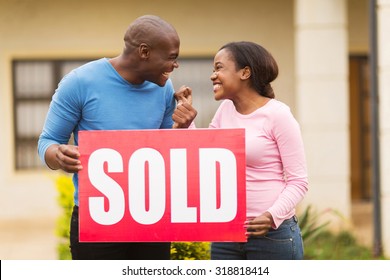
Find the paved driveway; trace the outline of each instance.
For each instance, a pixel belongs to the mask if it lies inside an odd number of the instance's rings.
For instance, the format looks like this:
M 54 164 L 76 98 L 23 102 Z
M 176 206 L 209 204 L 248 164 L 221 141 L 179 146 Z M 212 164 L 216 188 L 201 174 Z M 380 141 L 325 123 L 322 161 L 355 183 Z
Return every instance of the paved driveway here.
M 57 255 L 56 249 L 57 243 L 57 238 L 55 235 L 55 225 L 56 221 L 48 219 L 46 220 L 36 220 L 38 221 L 27 220 L 0 221 L 0 259 L 5 260 L 57 260 Z

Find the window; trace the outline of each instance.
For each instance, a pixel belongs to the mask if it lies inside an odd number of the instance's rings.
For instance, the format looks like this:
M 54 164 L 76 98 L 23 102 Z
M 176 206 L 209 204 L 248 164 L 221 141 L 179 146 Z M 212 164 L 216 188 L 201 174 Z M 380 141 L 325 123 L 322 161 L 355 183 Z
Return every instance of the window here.
M 69 61 L 61 60 L 15 60 L 13 63 L 13 82 L 14 104 L 14 126 L 15 148 L 15 169 L 20 170 L 38 168 L 44 166 L 39 159 L 37 152 L 37 142 L 43 126 L 48 108 L 53 94 L 61 78 L 72 69 L 88 61 L 85 60 Z
M 43 126 L 49 105 L 53 94 L 59 82 L 63 76 L 71 70 L 87 62 L 87 60 L 14 60 L 13 66 L 14 118 L 15 156 L 15 168 L 18 170 L 25 170 L 37 168 L 42 168 L 44 165 L 40 160 L 37 153 L 37 142 Z M 171 77 L 176 90 L 182 85 L 186 85 L 191 87 L 193 91 L 193 105 L 197 109 L 198 113 L 196 120 L 197 127 L 208 127 L 212 117 L 219 103 L 214 101 L 211 78 L 213 62 L 212 58 L 188 58 L 179 61 L 180 67 L 174 71 Z

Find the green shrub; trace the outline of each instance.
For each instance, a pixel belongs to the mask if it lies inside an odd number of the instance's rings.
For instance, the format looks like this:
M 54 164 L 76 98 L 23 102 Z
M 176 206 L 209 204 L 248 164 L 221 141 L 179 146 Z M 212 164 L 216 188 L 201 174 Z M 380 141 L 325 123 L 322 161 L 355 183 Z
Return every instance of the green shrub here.
M 332 210 L 328 210 L 324 212 L 318 213 L 313 210 L 312 206 L 308 206 L 299 218 L 303 241 L 304 241 L 305 259 L 318 260 L 361 260 L 386 259 L 382 256 L 378 258 L 373 257 L 373 253 L 370 248 L 359 245 L 352 233 L 347 231 L 342 231 L 339 233 L 333 233 L 329 230 L 327 228 L 330 222 L 326 222 L 318 223 L 322 214 L 329 213 L 342 217 L 337 211 Z
M 74 188 L 71 177 L 64 175 L 60 175 L 62 176 L 57 177 L 55 183 L 58 194 L 57 196 L 57 200 L 62 210 L 61 214 L 57 220 L 56 227 L 56 234 L 59 238 L 59 242 L 57 248 L 58 258 L 61 260 L 67 260 L 71 259 L 71 256 L 69 246 L 69 232 L 70 222 L 73 206 L 73 198 Z
M 173 242 L 171 248 L 171 259 L 174 260 L 209 260 L 210 258 L 210 253 L 209 249 L 210 247 L 210 243 L 208 242 Z
M 320 224 L 318 224 L 319 219 L 321 215 L 322 214 L 319 214 L 313 210 L 311 205 L 310 205 L 305 208 L 305 209 L 301 215 L 299 215 L 299 225 L 301 230 L 302 238 L 305 242 L 310 242 L 310 240 L 314 238 L 319 234 L 324 231 L 330 222 L 324 222 Z

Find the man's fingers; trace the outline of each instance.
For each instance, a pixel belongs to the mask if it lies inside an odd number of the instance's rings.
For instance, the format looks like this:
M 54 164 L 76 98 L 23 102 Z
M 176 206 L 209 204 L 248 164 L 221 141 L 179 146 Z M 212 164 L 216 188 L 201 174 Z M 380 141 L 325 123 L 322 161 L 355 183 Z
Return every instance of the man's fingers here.
M 191 88 L 190 88 L 186 86 L 182 86 L 174 95 L 176 100 L 178 101 L 178 104 L 176 105 L 182 105 L 180 104 L 187 103 L 192 104 L 192 92 Z
M 74 158 L 79 158 L 80 156 L 80 154 L 77 146 L 67 145 L 60 145 L 59 148 L 58 148 L 61 153 L 69 157 Z
M 76 172 L 82 169 L 82 167 L 81 163 L 79 159 L 80 156 L 79 151 L 77 146 L 67 145 L 61 145 L 58 147 L 58 151 L 56 154 L 58 164 L 61 166 L 61 169 L 67 172 L 72 172 L 70 173 Z
M 189 91 L 191 91 L 189 95 L 187 95 L 187 96 L 186 100 L 187 98 L 187 103 L 191 104 L 192 106 L 192 92 L 191 94 L 192 90 Z

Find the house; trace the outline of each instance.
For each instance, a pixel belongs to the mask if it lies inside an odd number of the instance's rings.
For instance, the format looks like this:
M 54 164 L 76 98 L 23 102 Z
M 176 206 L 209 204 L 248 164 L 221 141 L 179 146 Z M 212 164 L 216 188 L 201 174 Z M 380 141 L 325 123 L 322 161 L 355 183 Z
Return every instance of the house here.
M 210 79 L 213 56 L 224 43 L 244 40 L 255 41 L 269 50 L 278 62 L 280 73 L 273 85 L 277 98 L 289 105 L 301 126 L 308 162 L 310 190 L 301 207 L 312 205 L 320 212 L 334 208 L 343 218 L 330 216 L 334 230 L 346 228 L 356 229 L 360 226 L 352 214 L 359 205 L 368 205 L 363 214 L 372 217 L 369 230 L 372 235 L 372 246 L 383 247 L 385 254 L 390 255 L 390 179 L 386 176 L 390 165 L 390 126 L 387 121 L 390 117 L 390 32 L 390 2 L 383 0 L 248 0 L 244 2 L 227 0 L 167 1 L 75 0 L 62 1 L 50 0 L 0 0 L 0 111 L 2 115 L 0 145 L 3 149 L 0 165 L 0 221 L 55 220 L 59 212 L 53 178 L 59 173 L 44 168 L 37 158 L 36 139 L 40 132 L 51 96 L 59 79 L 71 69 L 89 60 L 102 57 L 112 57 L 121 52 L 123 45 L 123 34 L 129 23 L 139 16 L 146 14 L 157 14 L 175 26 L 181 38 L 180 67 L 172 77 L 176 86 L 187 84 L 193 88 L 194 104 L 198 110 L 197 126 L 206 127 L 218 104 L 213 99 Z M 370 22 L 377 17 L 377 30 Z M 377 88 L 378 99 L 371 98 Z M 377 8 L 370 10 L 372 2 Z

